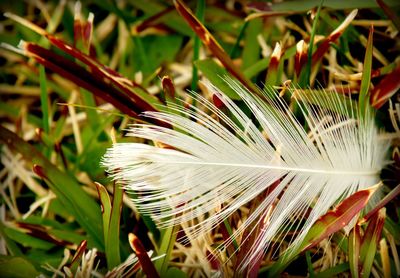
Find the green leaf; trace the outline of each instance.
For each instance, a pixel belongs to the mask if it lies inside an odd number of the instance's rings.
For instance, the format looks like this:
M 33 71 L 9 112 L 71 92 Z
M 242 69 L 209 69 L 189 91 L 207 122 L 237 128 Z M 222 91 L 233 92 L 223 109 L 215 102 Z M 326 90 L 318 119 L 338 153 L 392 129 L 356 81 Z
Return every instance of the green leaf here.
M 397 29 L 398 30 L 400 30 L 400 18 L 398 14 L 392 9 L 391 9 L 387 3 L 390 2 L 387 0 L 376 0 L 377 3 L 382 9 L 385 13 L 388 18 L 391 19 L 391 20 Z
M 266 69 L 269 65 L 270 61 L 270 57 L 266 58 L 264 58 L 259 60 L 252 65 L 247 68 L 243 71 L 244 75 L 248 78 L 251 78 L 255 76 L 259 73 Z
M 0 269 L 1 277 L 16 278 L 35 277 L 39 275 L 39 273 L 31 263 L 25 259 L 20 257 L 2 256 L 0 256 Z
M 359 97 L 359 101 L 360 117 L 364 117 L 366 113 L 368 108 L 370 108 L 369 99 L 369 91 L 371 80 L 372 63 L 373 41 L 373 34 L 374 28 L 371 26 L 369 33 L 364 61 L 363 68 L 362 78 L 361 83 Z
M 248 89 L 248 90 L 257 95 L 261 95 L 259 91 L 253 83 L 247 78 L 243 74 L 237 67 L 233 61 L 230 57 L 214 37 L 205 26 L 201 23 L 187 6 L 180 0 L 175 0 L 174 3 L 175 6 L 180 15 L 184 18 L 187 23 L 192 29 L 199 37 L 202 41 L 205 46 L 210 50 L 215 57 L 217 57 L 222 64 L 226 69 L 230 73 Z
M 104 170 L 99 166 L 99 162 L 102 158 L 108 147 L 110 147 L 110 143 L 104 142 L 93 141 L 92 144 L 85 148 L 82 153 L 86 153 L 83 157 L 79 157 L 80 161 L 79 169 L 84 172 L 85 172 L 90 176 L 92 180 L 95 180 L 100 182 L 104 182 L 109 181 L 104 176 Z
M 208 80 L 220 90 L 226 94 L 230 98 L 235 100 L 239 100 L 240 98 L 236 92 L 231 88 L 227 85 L 226 81 L 224 81 L 221 77 L 228 75 L 227 70 L 219 66 L 216 62 L 211 59 L 206 59 L 204 60 L 199 60 L 194 63 L 197 68 L 201 71 Z
M 53 199 L 49 206 L 49 211 L 52 213 L 65 219 L 67 219 L 72 216 L 71 215 L 70 212 L 69 213 L 67 209 L 66 211 L 64 204 L 57 198 L 55 199 Z
M 93 94 L 92 94 L 88 91 L 82 88 L 80 89 L 80 93 L 82 97 L 84 105 L 91 107 L 97 107 L 96 102 Z M 86 109 L 86 113 L 90 124 L 88 126 L 94 129 L 99 125 L 99 118 L 96 110 L 94 109 Z
M 105 130 L 106 126 L 110 125 L 115 119 L 114 115 L 109 115 L 111 116 L 106 117 L 96 126 L 92 129 L 86 129 L 82 132 L 83 150 L 79 155 L 75 164 L 75 168 L 86 171 L 90 175 L 95 177 L 99 176 L 100 178 L 100 173 L 103 173 L 103 170 L 99 167 L 98 167 L 101 156 L 102 157 L 109 145 L 108 143 L 98 142 L 98 138 L 102 133 Z
M 63 225 L 55 220 L 34 215 L 30 215 L 29 217 L 19 221 L 19 223 L 35 225 L 43 227 L 49 235 L 56 237 L 54 238 L 77 244 L 78 244 L 84 240 L 85 236 L 76 231 L 74 226 L 67 223 Z
M 46 78 L 45 67 L 42 65 L 39 66 L 40 86 L 40 92 L 41 92 L 40 96 L 41 102 L 42 118 L 42 122 L 43 130 L 48 134 L 50 130 L 50 126 L 49 121 L 50 120 L 49 115 L 49 109 L 48 98 L 47 87 Z
M 322 108 L 328 108 L 332 109 L 335 113 L 343 114 L 343 112 L 349 113 L 355 115 L 357 114 L 357 102 L 346 96 L 347 95 L 340 94 L 334 91 L 328 91 L 321 89 L 293 89 L 293 95 L 302 101 L 305 101 L 311 104 L 317 105 Z M 336 103 L 339 102 L 345 106 L 342 108 L 336 105 L 332 107 L 326 104 L 332 103 Z
M 193 56 L 192 61 L 194 62 L 198 60 L 200 52 L 201 42 L 200 38 L 196 35 L 194 34 Z M 200 21 L 200 22 L 204 22 L 205 6 L 205 1 L 203 0 L 199 0 L 197 3 L 196 16 Z M 192 77 L 191 90 L 196 92 L 197 88 L 197 83 L 199 79 L 198 76 L 197 67 L 192 67 Z
M 323 239 L 327 237 L 331 234 L 341 229 L 347 225 L 365 206 L 376 189 L 376 187 L 372 187 L 374 188 L 359 191 L 350 196 L 341 202 L 335 209 L 330 211 L 321 217 L 314 224 L 309 231 L 304 240 L 301 246 L 301 250 L 307 250 L 311 248 L 317 244 Z
M 22 219 L 18 222 L 23 223 L 24 223 L 36 225 L 40 225 L 52 228 L 59 229 L 67 229 L 67 225 L 63 225 L 58 222 L 55 220 L 47 218 L 44 218 L 38 215 L 31 215 L 26 218 Z
M 306 251 L 305 253 L 307 265 L 309 276 L 311 278 L 315 278 L 315 274 L 314 269 L 313 267 L 311 258 L 310 251 Z
M 319 242 L 333 233 L 338 231 L 348 224 L 365 206 L 377 188 L 376 186 L 365 190 L 358 191 L 344 200 L 332 210 L 329 211 L 318 219 L 313 225 L 308 232 L 301 244 L 285 251 L 287 252 L 279 258 L 277 262 L 273 265 L 269 271 L 269 276 L 274 277 L 283 271 L 283 269 L 301 253 L 317 245 Z
M 242 57 L 242 63 L 241 68 L 246 69 L 250 66 L 257 62 L 260 58 L 260 46 L 257 42 L 257 37 L 262 31 L 263 23 L 262 19 L 259 18 L 254 20 L 250 21 L 245 32 L 244 45 Z
M 103 222 L 103 234 L 104 242 L 107 243 L 108 234 L 111 211 L 111 202 L 110 197 L 107 190 L 104 186 L 97 182 L 95 182 L 101 205 L 101 209 Z M 106 258 L 107 256 L 107 251 L 106 253 Z
M 28 161 L 35 165 L 34 169 L 38 175 L 44 179 L 68 212 L 75 217 L 78 222 L 82 227 L 87 232 L 92 245 L 103 251 L 103 246 L 101 220 L 101 213 L 97 203 L 85 192 L 74 178 L 61 171 L 46 159 L 42 154 L 29 144 L 20 138 L 15 134 L 4 127 L 0 126 L 0 142 L 4 143 L 11 149 L 19 153 Z
M 55 248 L 50 251 L 50 252 L 45 250 L 37 249 L 31 249 L 26 252 L 26 259 L 30 261 L 35 267 L 38 271 L 46 273 L 46 270 L 42 267 L 48 265 L 49 265 L 55 268 L 57 268 L 60 264 L 64 256 L 64 249 L 60 248 L 55 249 Z
M 229 54 L 230 59 L 231 58 L 234 58 L 236 54 L 240 47 L 240 43 L 244 35 L 245 31 L 247 28 L 250 21 L 245 21 L 241 26 L 239 32 L 238 37 L 237 35 L 236 41 Z
M 120 222 L 122 206 L 123 195 L 123 191 L 122 187 L 118 184 L 114 184 L 114 192 L 111 210 L 107 239 L 105 243 L 107 258 L 107 262 L 109 270 L 117 266 L 121 263 L 120 246 L 120 237 L 119 239 L 120 231 Z
M 54 244 L 48 242 L 32 236 L 22 232 L 21 231 L 10 228 L 5 228 L 4 231 L 7 236 L 11 239 L 25 247 L 29 247 L 39 249 L 47 250 L 55 246 L 54 245 Z
M 318 278 L 326 278 L 337 277 L 338 275 L 339 274 L 348 270 L 349 269 L 349 265 L 346 261 L 345 263 L 342 263 L 330 268 L 318 273 L 313 277 Z
M 349 236 L 348 243 L 349 241 L 348 248 L 349 264 L 350 270 L 352 277 L 359 277 L 359 264 L 360 248 L 361 240 L 360 229 L 359 225 L 355 225 L 355 226 L 350 233 Z
M 366 230 L 363 237 L 360 249 L 360 261 L 362 265 L 361 277 L 366 278 L 370 277 L 370 275 L 375 256 L 377 249 L 378 244 L 381 237 L 381 233 L 383 228 L 386 216 L 386 208 L 381 208 L 383 209 L 379 210 L 369 222 Z
M 313 23 L 310 40 L 309 45 L 307 61 L 307 63 L 303 71 L 301 72 L 299 80 L 299 85 L 304 88 L 309 86 L 310 84 L 311 69 L 313 65 L 312 64 L 312 58 L 314 42 L 314 38 L 316 33 L 316 29 L 318 24 L 321 8 L 324 2 L 325 1 L 321 0 L 319 3 L 317 12 L 313 21 Z
M 119 236 L 120 234 L 120 220 L 121 214 L 123 193 L 123 189 L 119 185 L 115 184 L 114 187 L 114 193 L 112 203 L 111 202 L 110 197 L 105 187 L 98 183 L 95 182 L 101 203 L 103 219 L 103 232 L 105 244 L 105 250 L 108 268 L 111 269 L 115 267 L 121 263 L 120 252 L 119 246 L 120 242 Z
M 51 235 L 58 239 L 70 242 L 76 244 L 78 244 L 84 240 L 85 240 L 85 236 L 84 236 L 72 231 L 69 231 L 64 228 L 65 229 L 60 230 L 56 229 L 51 229 L 47 232 Z
M 147 214 L 139 210 L 140 216 L 147 228 L 151 233 L 156 241 L 158 241 L 160 238 L 160 232 L 152 218 Z M 133 199 L 137 199 L 138 197 L 138 195 L 134 192 L 127 191 L 125 192 L 128 197 L 129 198 Z
M 1 221 L 0 222 L 0 234 L 4 241 L 5 241 L 7 249 L 11 255 L 18 256 L 22 256 L 23 254 L 16 243 L 7 235 L 4 229 L 7 228 L 3 225 L 5 224 Z
M 188 277 L 185 272 L 175 267 L 170 267 L 172 268 L 169 268 L 165 276 L 167 278 L 184 278 Z
M 170 261 L 171 253 L 173 249 L 175 243 L 178 230 L 178 226 L 173 226 L 162 231 L 161 244 L 157 254 L 161 255 L 165 254 L 166 255 L 159 259 L 154 263 L 156 270 L 161 274 L 162 277 L 166 272 L 167 274 L 168 265 Z
M 171 13 L 169 14 L 164 16 L 162 22 L 163 22 L 168 26 L 182 34 L 189 36 L 191 36 L 192 32 L 189 27 L 185 24 L 184 23 L 183 19 L 180 17 L 175 13 Z M 167 7 L 161 4 L 160 5 L 160 1 L 148 0 L 146 1 L 131 1 L 131 4 L 137 8 L 143 10 L 146 14 L 147 16 L 151 16 L 161 12 L 167 8 Z
M 230 237 L 233 235 L 233 230 L 228 220 L 229 219 L 225 219 L 223 222 L 223 224 Z M 235 251 L 238 250 L 239 250 L 239 245 L 236 240 L 237 239 L 233 239 L 232 242 L 233 247 L 234 245 Z
M 288 11 L 303 12 L 312 9 L 320 4 L 322 2 L 319 0 L 291 0 L 287 1 L 283 1 L 274 3 L 268 7 L 274 11 Z M 329 0 L 325 0 L 322 6 L 325 7 L 338 10 L 360 8 L 358 9 L 365 8 L 378 8 L 379 6 L 375 0 L 359 0 L 345 1 Z M 399 2 L 396 0 L 385 0 L 385 3 L 390 6 L 399 6 Z

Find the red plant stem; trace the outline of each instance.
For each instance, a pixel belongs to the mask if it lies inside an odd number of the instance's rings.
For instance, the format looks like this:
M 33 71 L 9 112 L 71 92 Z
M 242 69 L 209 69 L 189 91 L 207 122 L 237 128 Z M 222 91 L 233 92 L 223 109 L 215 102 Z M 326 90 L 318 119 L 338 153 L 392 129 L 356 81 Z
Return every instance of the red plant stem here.
M 370 217 L 372 216 L 379 210 L 391 201 L 398 195 L 400 194 L 400 184 L 399 184 L 377 204 L 374 208 L 370 211 L 360 220 L 359 224 L 363 223 L 369 220 Z
M 130 234 L 129 235 L 129 239 L 130 243 L 138 258 L 140 264 L 141 264 L 143 272 L 145 273 L 147 277 L 156 278 L 160 277 L 146 251 L 144 247 L 138 237 L 132 233 Z
M 110 103 L 127 115 L 136 118 L 141 118 L 140 113 L 146 111 L 156 111 L 153 107 L 132 93 L 128 95 L 120 91 L 114 86 L 116 84 L 112 80 L 108 80 L 100 70 L 94 68 L 94 72 L 90 72 L 73 62 L 44 48 L 32 43 L 26 43 L 24 46 L 28 56 L 32 56 L 34 58 L 41 64 L 59 74 L 70 80 L 101 98 Z M 161 126 L 170 127 L 170 125 L 164 122 L 154 119 L 145 119 Z

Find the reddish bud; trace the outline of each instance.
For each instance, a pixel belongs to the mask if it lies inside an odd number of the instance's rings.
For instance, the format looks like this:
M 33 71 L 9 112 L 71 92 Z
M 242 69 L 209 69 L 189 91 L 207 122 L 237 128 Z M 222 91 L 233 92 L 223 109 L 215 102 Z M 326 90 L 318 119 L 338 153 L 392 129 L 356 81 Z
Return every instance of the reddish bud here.
M 40 178 L 45 179 L 48 177 L 45 174 L 44 169 L 40 166 L 36 164 L 34 164 L 33 167 L 33 172 L 39 176 Z
M 212 99 L 215 106 L 219 109 L 224 109 L 226 106 L 225 105 L 218 95 L 214 94 L 213 93 Z
M 306 62 L 307 60 L 307 56 L 308 46 L 303 39 L 296 44 L 296 46 L 295 63 L 294 68 L 295 66 L 295 71 L 297 75 L 298 77 L 300 73 L 303 66 Z
M 173 99 L 174 97 L 175 99 L 175 87 L 172 80 L 169 76 L 164 76 L 162 79 L 162 87 L 166 95 Z

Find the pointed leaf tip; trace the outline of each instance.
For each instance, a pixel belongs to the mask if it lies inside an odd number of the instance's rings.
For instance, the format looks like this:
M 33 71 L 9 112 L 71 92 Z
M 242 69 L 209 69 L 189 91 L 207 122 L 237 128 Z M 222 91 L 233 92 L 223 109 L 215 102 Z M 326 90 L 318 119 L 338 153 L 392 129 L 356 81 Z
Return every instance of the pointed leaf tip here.
M 214 37 L 208 30 L 204 25 L 193 13 L 182 1 L 176 0 L 174 3 L 177 11 L 202 41 L 203 43 L 224 66 L 228 71 L 244 85 L 247 89 L 253 93 L 262 97 L 260 93 L 254 85 L 236 66 L 230 57 L 225 51 Z
M 362 268 L 360 273 L 361 277 L 365 278 L 370 277 L 370 275 L 375 256 L 377 249 L 378 244 L 380 239 L 386 216 L 386 208 L 382 208 L 376 213 L 374 215 L 369 222 L 362 239 L 360 250 L 360 263 L 362 264 Z
M 378 204 L 361 219 L 358 223 L 360 225 L 368 221 L 375 213 L 381 209 L 398 195 L 400 194 L 400 185 L 397 185 L 394 189 L 387 194 Z
M 400 89 L 400 66 L 397 67 L 397 68 L 390 73 L 385 76 L 373 89 L 371 93 L 371 96 L 370 101 L 371 105 L 377 109 L 378 109 L 384 105 L 389 99 L 391 97 Z
M 69 269 L 70 268 L 75 264 L 79 262 L 81 257 L 82 257 L 87 248 L 87 240 L 82 240 L 84 241 L 81 241 L 77 248 L 75 253 L 70 263 L 66 265 Z
M 369 92 L 371 85 L 372 60 L 373 54 L 373 35 L 374 29 L 373 25 L 371 25 L 367 42 L 366 49 L 363 66 L 362 78 L 360 87 L 359 100 L 360 105 L 359 106 L 360 111 L 360 115 L 364 116 L 369 106 L 369 102 L 368 99 L 370 96 Z
M 333 233 L 345 227 L 365 206 L 368 202 L 370 198 L 376 190 L 378 186 L 374 186 L 368 189 L 359 191 L 350 196 L 344 200 L 332 210 L 327 213 L 319 218 L 314 224 L 311 228 L 306 236 L 304 241 L 302 250 L 304 251 L 316 246 L 319 242 Z
M 129 237 L 129 242 L 132 248 L 135 252 L 138 258 L 140 264 L 144 273 L 145 273 L 147 277 L 150 277 L 159 278 L 160 276 L 156 270 L 143 245 L 139 239 L 135 234 L 131 233 L 127 236 Z
M 172 80 L 169 76 L 164 76 L 162 79 L 162 87 L 164 91 L 169 98 L 174 99 L 175 97 L 175 87 Z
M 43 179 L 47 179 L 47 176 L 45 174 L 44 169 L 40 166 L 36 164 L 34 164 L 33 167 L 33 172 L 39 176 L 39 177 Z

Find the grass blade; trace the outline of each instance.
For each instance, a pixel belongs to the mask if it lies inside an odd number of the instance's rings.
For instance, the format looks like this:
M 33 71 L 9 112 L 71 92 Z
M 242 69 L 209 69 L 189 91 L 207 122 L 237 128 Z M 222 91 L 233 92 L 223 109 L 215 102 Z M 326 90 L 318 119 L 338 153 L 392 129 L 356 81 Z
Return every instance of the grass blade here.
M 8 252 L 13 256 L 18 256 L 22 257 L 23 255 L 23 254 L 18 246 L 12 239 L 8 237 L 4 230 L 6 228 L 3 222 L 4 221 L 0 221 L 0 235 L 4 241 L 5 241 Z
M 39 272 L 35 269 L 34 265 L 29 261 L 23 258 L 19 257 L 5 256 L 1 256 L 0 259 L 0 272 L 3 278 L 4 277 L 12 277 L 16 278 L 31 277 L 35 277 L 39 276 Z M 19 269 L 17 274 L 15 270 Z
M 143 271 L 146 275 L 148 277 L 156 278 L 160 277 L 154 266 L 145 249 L 143 245 L 137 236 L 130 232 L 129 237 L 129 241 L 133 250 L 134 250 L 138 258 Z
M 349 269 L 349 265 L 346 261 L 346 263 L 342 263 L 328 269 L 318 273 L 315 276 L 315 278 L 326 278 L 337 277 L 338 275 L 339 274 L 348 270 Z
M 366 278 L 370 277 L 370 275 L 375 256 L 377 249 L 378 244 L 381 237 L 381 234 L 385 220 L 386 216 L 386 208 L 381 208 L 383 209 L 379 210 L 369 222 L 362 241 L 360 249 L 360 259 L 362 266 L 361 277 Z
M 50 117 L 49 116 L 49 110 L 48 97 L 46 79 L 46 75 L 44 66 L 40 66 L 39 68 L 40 86 L 41 91 L 40 89 L 41 94 L 40 95 L 41 102 L 43 130 L 44 130 L 46 134 L 48 134 L 50 130 L 50 126 L 49 121 Z
M 117 266 L 121 263 L 120 246 L 120 237 L 119 239 L 120 231 L 120 221 L 122 206 L 123 194 L 123 190 L 120 185 L 114 183 L 114 192 L 112 204 L 109 224 L 107 240 L 105 243 L 106 251 L 108 255 L 109 260 L 107 261 L 109 270 Z
M 162 276 L 166 274 L 168 270 L 168 266 L 170 261 L 171 255 L 176 239 L 178 231 L 178 226 L 174 226 L 167 229 L 162 232 L 161 241 L 161 245 L 158 252 L 159 254 L 157 255 L 163 255 L 165 254 L 166 255 L 155 262 L 155 267 Z
M 229 54 L 230 59 L 231 58 L 234 58 L 236 54 L 239 49 L 240 42 L 242 39 L 244 35 L 246 29 L 247 29 L 249 22 L 250 21 L 245 21 L 241 27 L 239 33 L 239 34 L 234 45 L 231 50 Z
M 340 203 L 334 210 L 330 211 L 323 216 L 318 220 L 315 223 L 305 238 L 305 239 L 301 248 L 303 251 L 311 248 L 315 246 L 323 239 L 327 237 L 331 234 L 341 229 L 347 225 L 365 206 L 377 188 L 376 186 L 366 190 L 362 190 L 355 193 Z
M 146 120 L 150 120 L 139 117 L 139 114 L 144 111 L 153 111 L 157 110 L 153 107 L 156 103 L 161 104 L 154 97 L 150 96 L 145 97 L 144 92 L 142 92 L 140 97 L 135 94 L 140 88 L 133 92 L 129 86 L 136 86 L 133 83 L 129 84 L 130 80 L 122 80 L 122 78 L 100 68 L 99 65 L 91 64 L 91 72 L 71 61 L 63 57 L 33 43 L 26 43 L 22 46 L 26 52 L 26 55 L 35 58 L 39 63 L 52 70 L 91 92 L 97 96 L 112 104 L 122 112 L 129 116 Z M 154 123 L 163 126 L 167 126 L 164 122 L 154 121 Z
M 95 182 L 96 187 L 100 201 L 101 205 L 101 209 L 103 222 L 103 236 L 106 247 L 105 246 L 106 252 L 106 254 L 107 262 L 111 259 L 108 259 L 107 244 L 108 235 L 110 219 L 111 211 L 111 200 L 106 188 L 104 186 L 97 182 Z
M 328 50 L 331 44 L 339 39 L 345 30 L 350 24 L 352 20 L 357 16 L 358 10 L 356 9 L 351 12 L 341 24 L 330 34 L 322 41 L 312 56 L 312 65 L 313 65 L 317 64 Z
M 359 264 L 360 248 L 361 242 L 360 227 L 359 225 L 355 225 L 353 229 L 351 231 L 349 235 L 348 253 L 349 259 L 349 264 L 350 270 L 352 277 L 359 277 Z
M 320 0 L 298 0 L 296 1 L 285 1 L 270 3 L 257 2 L 253 4 L 249 4 L 251 8 L 261 12 L 293 12 L 305 12 L 312 9 L 320 4 Z M 353 9 L 358 8 L 379 8 L 377 1 L 373 0 L 361 0 L 345 1 L 329 0 L 325 0 L 322 6 L 327 8 L 339 10 Z M 385 3 L 390 7 L 399 6 L 398 0 L 386 0 Z
M 221 78 L 222 77 L 227 75 L 228 74 L 226 70 L 218 65 L 214 60 L 210 59 L 205 59 L 207 60 L 200 60 L 195 62 L 195 66 L 201 71 L 202 71 L 205 77 L 213 84 L 219 89 L 232 99 L 238 100 L 240 98 L 237 93 L 224 82 Z
M 197 3 L 196 17 L 198 18 L 200 22 L 204 22 L 205 5 L 205 1 L 203 0 L 199 0 Z M 192 61 L 194 62 L 198 60 L 200 52 L 201 42 L 199 37 L 195 35 L 194 38 L 193 53 L 193 57 Z M 197 69 L 197 67 L 193 67 L 192 70 L 192 77 L 191 90 L 196 92 L 197 88 L 197 83 L 199 79 Z
M 242 63 L 241 67 L 243 71 L 258 61 L 260 57 L 260 46 L 257 42 L 257 36 L 262 33 L 263 21 L 260 19 L 256 19 L 249 22 L 245 32 L 244 42 L 244 46 L 242 56 Z
M 299 83 L 300 86 L 304 88 L 309 86 L 310 84 L 311 71 L 312 63 L 312 58 L 314 43 L 314 39 L 316 32 L 318 22 L 322 6 L 324 1 L 322 0 L 321 0 L 318 7 L 313 23 L 310 39 L 308 50 L 308 55 L 307 62 L 306 66 L 304 70 L 304 74 L 300 76 Z
M 193 30 L 199 37 L 202 41 L 209 49 L 221 62 L 228 71 L 235 77 L 248 89 L 255 94 L 259 94 L 258 91 L 250 80 L 244 76 L 244 74 L 235 66 L 233 62 L 229 56 L 212 35 L 207 29 L 180 0 L 175 0 L 174 3 L 177 10 L 186 21 Z
M 395 13 L 387 3 L 388 1 L 380 0 L 376 0 L 376 2 L 381 8 L 387 16 L 393 23 L 397 29 L 399 32 L 400 30 L 400 19 L 399 15 Z
M 364 216 L 359 222 L 359 224 L 361 224 L 369 220 L 369 218 L 375 214 L 376 212 L 382 208 L 391 201 L 398 195 L 400 194 L 400 184 L 399 184 L 382 199 L 379 203 L 375 205 L 375 207 Z
M 363 70 L 361 83 L 359 97 L 359 104 L 360 114 L 363 118 L 369 106 L 369 91 L 371 80 L 372 63 L 373 41 L 373 35 L 374 29 L 372 25 L 369 32 L 369 33 L 366 50 L 363 67 Z
M 0 127 L 0 141 L 7 145 L 11 149 L 21 154 L 25 160 L 29 161 L 35 165 L 34 170 L 40 177 L 44 178 L 51 189 L 57 196 L 64 205 L 86 231 L 91 240 L 91 244 L 102 250 L 104 245 L 101 236 L 101 214 L 97 204 L 89 195 L 85 193 L 78 183 L 70 176 L 60 170 L 52 164 L 40 153 L 34 148 L 12 132 L 1 126 Z
M 283 271 L 287 265 L 297 257 L 300 253 L 310 249 L 318 244 L 321 240 L 338 231 L 347 225 L 365 206 L 375 191 L 378 186 L 374 186 L 369 189 L 358 191 L 344 200 L 334 209 L 328 212 L 315 222 L 305 237 L 302 243 L 298 246 L 296 250 L 286 250 L 286 254 L 280 257 L 276 263 L 271 268 L 268 273 L 272 277 L 274 277 Z
M 387 102 L 389 98 L 395 94 L 400 88 L 400 66 L 394 70 L 383 78 L 373 89 L 371 93 L 371 99 L 370 97 L 371 104 L 374 108 L 378 109 Z

